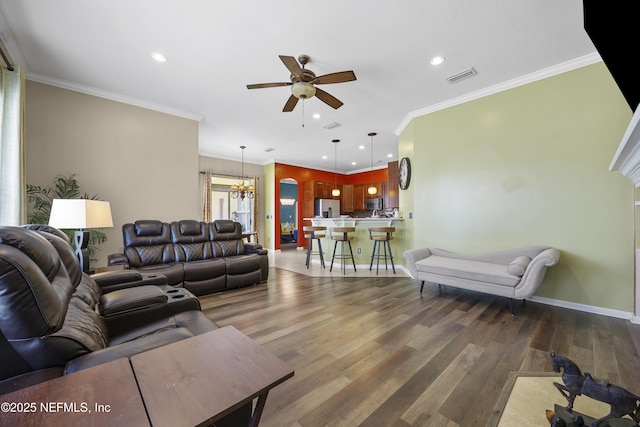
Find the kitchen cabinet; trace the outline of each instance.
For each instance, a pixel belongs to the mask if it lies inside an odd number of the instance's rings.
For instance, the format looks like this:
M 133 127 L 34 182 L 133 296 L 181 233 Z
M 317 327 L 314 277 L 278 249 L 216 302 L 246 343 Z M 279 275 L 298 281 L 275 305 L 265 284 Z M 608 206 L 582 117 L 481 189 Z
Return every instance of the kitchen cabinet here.
M 399 208 L 399 191 L 398 168 L 398 161 L 388 162 L 388 179 L 386 191 L 384 193 L 385 200 L 384 201 L 384 208 Z
M 315 198 L 333 199 L 340 200 L 342 196 L 332 196 L 332 192 L 335 187 L 341 190 L 341 186 L 339 186 L 334 183 L 325 182 L 319 181 L 315 181 L 314 189 L 315 187 Z
M 354 192 L 354 185 L 343 185 L 342 187 L 341 210 L 344 212 L 354 212 L 354 200 L 353 196 Z
M 353 211 L 361 211 L 365 210 L 364 202 L 366 190 L 366 186 L 363 184 L 358 184 L 353 186 Z
M 314 207 L 315 191 L 315 181 L 306 181 L 302 183 L 303 188 L 302 203 L 302 218 L 309 218 L 314 217 L 314 213 L 315 205 Z M 308 243 L 306 238 L 304 238 L 304 233 L 301 232 L 302 226 L 299 227 L 298 240 L 301 242 L 303 247 L 306 247 Z M 310 225 L 310 221 L 303 221 L 303 225 Z

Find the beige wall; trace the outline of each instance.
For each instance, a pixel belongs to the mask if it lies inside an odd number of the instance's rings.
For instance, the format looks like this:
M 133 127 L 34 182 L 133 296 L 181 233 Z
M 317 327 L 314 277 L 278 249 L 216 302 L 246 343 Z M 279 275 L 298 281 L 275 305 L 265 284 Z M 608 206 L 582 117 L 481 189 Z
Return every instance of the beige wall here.
M 560 264 L 550 269 L 536 296 L 544 297 L 633 313 L 634 289 L 634 190 L 631 180 L 607 169 L 631 117 L 631 111 L 604 65 L 600 63 L 414 119 L 401 137 L 400 155 L 409 155 L 414 163 L 412 191 L 400 193 L 401 207 L 405 212 L 413 203 L 414 247 L 432 246 L 460 252 L 483 252 L 535 244 L 550 245 L 561 250 Z
M 198 139 L 198 122 L 31 81 L 27 81 L 26 89 L 27 183 L 49 187 L 56 174 L 77 173 L 82 192 L 98 195 L 101 199 L 110 201 L 114 223 L 114 228 L 105 230 L 109 238 L 108 242 L 100 247 L 99 260 L 92 266 L 105 266 L 107 254 L 122 251 L 121 224 L 139 219 L 155 219 L 167 221 L 181 219 L 198 219 L 200 214 Z

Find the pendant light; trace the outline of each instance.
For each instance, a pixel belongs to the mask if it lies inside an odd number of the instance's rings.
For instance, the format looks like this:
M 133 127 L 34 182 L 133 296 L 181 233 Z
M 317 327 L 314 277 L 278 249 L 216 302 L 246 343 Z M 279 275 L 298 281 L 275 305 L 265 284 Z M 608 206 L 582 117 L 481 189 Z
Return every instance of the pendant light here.
M 245 197 L 247 197 L 252 200 L 255 196 L 255 189 L 254 185 L 245 185 L 246 178 L 244 175 L 244 150 L 247 146 L 239 146 L 242 150 L 242 174 L 240 177 L 240 181 L 237 185 L 232 185 L 231 188 L 230 194 L 232 198 L 236 199 L 240 197 L 242 201 Z
M 372 132 L 367 135 L 371 137 L 371 170 L 373 173 L 373 137 L 377 135 L 377 133 L 373 132 Z M 367 193 L 370 195 L 375 195 L 377 192 L 377 187 L 372 183 L 367 189 Z
M 335 139 L 331 141 L 334 143 L 334 172 L 335 170 L 334 177 L 334 187 L 331 193 L 333 197 L 339 197 L 341 193 L 339 188 L 337 186 L 337 145 L 340 141 L 339 139 Z

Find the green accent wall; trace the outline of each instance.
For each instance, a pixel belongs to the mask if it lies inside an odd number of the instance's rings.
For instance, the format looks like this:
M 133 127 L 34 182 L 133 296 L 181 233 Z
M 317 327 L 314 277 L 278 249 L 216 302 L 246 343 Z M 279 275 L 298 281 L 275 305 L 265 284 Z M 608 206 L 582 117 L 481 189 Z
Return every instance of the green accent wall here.
M 410 156 L 413 166 L 411 189 L 400 192 L 400 205 L 405 217 L 413 210 L 413 247 L 438 247 L 456 252 L 478 253 L 530 245 L 546 245 L 558 248 L 562 252 L 559 264 L 551 268 L 536 295 L 543 297 L 633 313 L 634 289 L 634 187 L 630 180 L 608 168 L 631 117 L 632 113 L 603 62 L 592 65 L 416 118 L 400 135 L 400 156 Z
M 271 163 L 264 166 L 264 201 L 264 206 L 265 228 L 264 232 L 265 240 L 262 245 L 267 249 L 275 250 L 275 245 L 274 215 L 275 211 L 275 164 Z

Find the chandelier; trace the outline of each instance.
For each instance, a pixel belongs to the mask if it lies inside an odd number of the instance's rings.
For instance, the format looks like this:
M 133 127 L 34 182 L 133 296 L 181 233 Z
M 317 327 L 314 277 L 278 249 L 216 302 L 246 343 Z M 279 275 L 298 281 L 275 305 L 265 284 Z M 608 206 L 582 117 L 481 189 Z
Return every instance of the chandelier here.
M 245 197 L 247 197 L 252 200 L 255 196 L 255 189 L 254 185 L 245 185 L 245 180 L 248 178 L 244 176 L 244 150 L 247 146 L 239 146 L 242 150 L 242 175 L 238 178 L 240 178 L 240 182 L 238 184 L 232 185 L 230 193 L 232 198 L 236 199 L 240 197 L 242 201 Z

